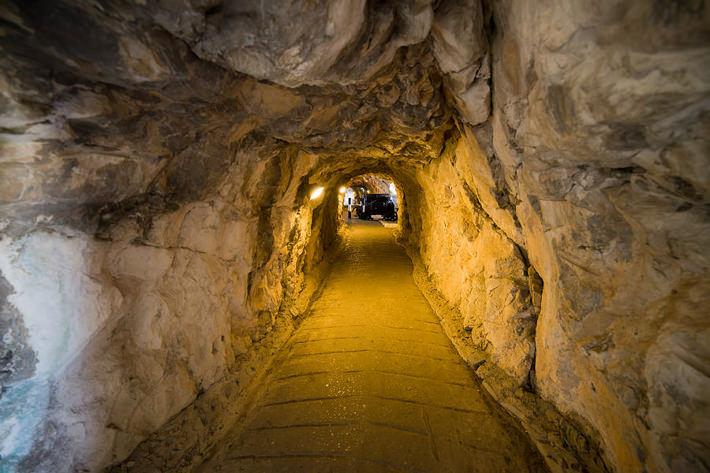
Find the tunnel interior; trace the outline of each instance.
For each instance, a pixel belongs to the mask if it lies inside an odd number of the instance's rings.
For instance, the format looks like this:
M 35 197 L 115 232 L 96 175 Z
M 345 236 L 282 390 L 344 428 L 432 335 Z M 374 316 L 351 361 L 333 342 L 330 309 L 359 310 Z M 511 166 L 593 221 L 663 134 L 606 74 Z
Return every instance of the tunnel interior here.
M 339 187 L 339 199 L 341 214 L 346 215 L 350 212 L 349 219 L 351 220 L 353 215 L 360 219 L 377 220 L 397 222 L 398 218 L 399 205 L 397 186 L 390 178 L 366 174 L 349 180 L 346 184 Z
M 365 468 L 353 452 L 325 452 L 358 472 L 392 467 L 414 471 L 451 471 L 444 459 L 479 460 L 476 471 L 508 471 L 703 472 L 710 464 L 709 350 L 710 214 L 709 119 L 710 9 L 701 2 L 569 2 L 512 0 L 368 1 L 125 1 L 36 0 L 2 2 L 0 14 L 0 472 L 231 471 L 256 459 L 247 442 L 268 445 L 266 407 L 298 399 L 277 397 L 295 385 L 306 391 L 339 382 L 371 391 L 350 394 L 384 401 L 336 405 L 363 414 L 348 425 L 318 420 L 365 445 L 376 421 L 418 440 L 390 436 L 398 465 L 383 457 Z M 307 384 L 288 370 L 316 341 L 319 320 L 348 321 L 348 314 L 324 308 L 358 267 L 376 274 L 385 260 L 399 273 L 378 272 L 405 287 L 420 322 L 397 310 L 395 284 L 372 284 L 378 303 L 360 308 L 372 316 L 351 330 L 368 343 L 390 330 L 422 335 L 382 340 L 377 350 L 430 358 L 440 349 L 442 361 L 387 366 L 385 359 L 352 355 L 360 374 L 321 365 Z M 360 201 L 368 194 L 397 194 L 397 222 L 347 220 L 343 199 L 349 188 Z M 426 404 L 411 425 L 376 410 L 394 398 Z M 327 360 L 367 350 L 341 342 L 323 348 Z M 392 384 L 393 395 L 379 390 L 397 369 L 410 380 Z M 434 415 L 434 396 L 460 418 Z M 278 414 L 297 428 L 304 410 Z M 290 460 L 313 472 L 302 450 Z M 457 451 L 480 441 L 479 451 L 470 457 Z M 433 464 L 416 469 L 420 452 Z M 472 417 L 478 408 L 492 414 L 479 421 Z M 422 398 L 403 399 L 408 388 Z M 430 391 L 444 382 L 451 391 Z

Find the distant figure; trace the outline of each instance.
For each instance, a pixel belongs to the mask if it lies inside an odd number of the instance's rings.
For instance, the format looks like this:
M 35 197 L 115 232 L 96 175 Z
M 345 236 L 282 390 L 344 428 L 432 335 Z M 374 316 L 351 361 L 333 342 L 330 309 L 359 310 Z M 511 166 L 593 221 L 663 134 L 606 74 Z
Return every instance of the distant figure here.
M 352 203 L 349 203 L 348 206 L 348 220 L 351 220 L 352 216 Z

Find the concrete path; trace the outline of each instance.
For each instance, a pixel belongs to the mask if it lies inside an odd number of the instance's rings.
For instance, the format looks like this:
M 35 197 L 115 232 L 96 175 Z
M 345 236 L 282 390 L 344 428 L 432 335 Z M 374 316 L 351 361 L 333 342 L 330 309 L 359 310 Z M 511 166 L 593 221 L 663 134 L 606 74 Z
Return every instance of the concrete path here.
M 292 473 L 343 472 L 470 472 L 513 473 L 546 471 L 539 454 L 511 419 L 482 392 L 471 371 L 454 350 L 431 309 L 413 281 L 411 261 L 393 239 L 392 230 L 377 223 L 353 221 L 343 251 L 309 317 L 302 324 L 277 359 L 267 387 L 240 431 L 235 432 L 202 468 L 203 472 L 277 472 Z

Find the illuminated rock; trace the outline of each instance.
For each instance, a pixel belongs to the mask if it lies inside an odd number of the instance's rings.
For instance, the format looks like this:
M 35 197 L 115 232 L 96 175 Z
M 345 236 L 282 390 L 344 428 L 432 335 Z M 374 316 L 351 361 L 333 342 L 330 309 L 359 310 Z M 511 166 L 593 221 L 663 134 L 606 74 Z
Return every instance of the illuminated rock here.
M 0 455 L 23 471 L 96 471 L 128 459 L 151 459 L 140 468 L 188 471 L 244 411 L 246 394 L 300 319 L 326 272 L 328 251 L 338 240 L 337 189 L 356 178 L 393 180 L 398 188 L 401 239 L 444 301 L 437 312 L 488 391 L 521 422 L 553 470 L 702 471 L 709 463 L 707 391 L 709 274 L 708 59 L 708 10 L 692 4 L 523 1 L 290 2 L 80 2 L 4 3 L 0 64 L 0 149 L 0 324 L 3 394 L 0 400 Z M 323 196 L 309 200 L 314 187 L 323 187 Z

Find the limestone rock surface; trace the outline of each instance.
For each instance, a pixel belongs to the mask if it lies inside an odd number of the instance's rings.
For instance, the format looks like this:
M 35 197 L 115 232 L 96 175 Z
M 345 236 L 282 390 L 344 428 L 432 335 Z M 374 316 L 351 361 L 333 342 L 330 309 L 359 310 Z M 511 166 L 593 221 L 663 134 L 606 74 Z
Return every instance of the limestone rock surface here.
M 703 2 L 429 1 L 130 1 L 35 0 L 3 2 L 0 12 L 0 406 L 0 456 L 17 471 L 98 471 L 111 465 L 157 471 L 192 471 L 244 410 L 245 397 L 304 312 L 325 271 L 322 263 L 338 236 L 337 188 L 365 175 L 394 180 L 399 195 L 401 240 L 420 261 L 449 308 L 443 314 L 487 389 L 523 423 L 553 471 L 701 472 L 709 465 L 708 322 L 704 309 L 710 302 L 710 173 L 707 131 L 710 105 L 710 9 Z M 314 187 L 325 187 L 321 199 L 308 199 Z

